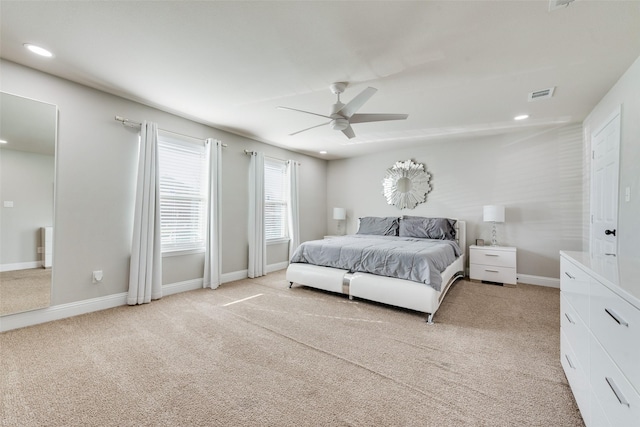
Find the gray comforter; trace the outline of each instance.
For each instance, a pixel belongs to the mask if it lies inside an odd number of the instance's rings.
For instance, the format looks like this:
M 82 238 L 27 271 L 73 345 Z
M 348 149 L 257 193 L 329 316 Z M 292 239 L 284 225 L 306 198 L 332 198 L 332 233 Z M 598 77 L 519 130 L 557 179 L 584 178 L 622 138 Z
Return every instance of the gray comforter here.
M 348 235 L 329 239 L 305 242 L 298 247 L 291 259 L 291 263 L 305 263 L 342 269 L 352 272 L 362 272 L 414 281 L 424 283 L 439 291 L 442 283 L 441 273 L 462 253 L 456 241 L 412 238 L 407 237 L 360 235 Z

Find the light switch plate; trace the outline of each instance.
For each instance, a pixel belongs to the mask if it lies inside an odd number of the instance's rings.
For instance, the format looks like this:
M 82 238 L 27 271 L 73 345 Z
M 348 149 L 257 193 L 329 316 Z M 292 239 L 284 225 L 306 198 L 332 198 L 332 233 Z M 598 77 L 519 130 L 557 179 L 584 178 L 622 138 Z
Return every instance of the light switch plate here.
M 4 207 L 7 208 L 13 208 L 14 206 L 14 202 L 12 201 L 4 201 L 3 204 Z

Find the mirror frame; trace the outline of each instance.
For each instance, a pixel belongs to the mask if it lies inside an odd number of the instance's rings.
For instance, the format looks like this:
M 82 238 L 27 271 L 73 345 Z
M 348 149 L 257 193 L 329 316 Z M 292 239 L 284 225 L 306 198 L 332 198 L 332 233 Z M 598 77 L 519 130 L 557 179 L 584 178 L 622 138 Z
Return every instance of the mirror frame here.
M 49 107 L 53 107 L 53 171 L 52 182 L 53 188 L 52 199 L 51 225 L 53 228 L 53 235 L 54 241 L 52 246 L 51 259 L 52 264 L 50 269 L 49 294 L 47 305 L 39 304 L 31 306 L 25 306 L 16 311 L 0 313 L 0 317 L 3 316 L 12 315 L 35 310 L 47 308 L 51 306 L 51 299 L 53 288 L 55 269 L 55 237 L 57 210 L 57 198 L 58 144 L 59 120 L 59 110 L 58 105 L 52 103 L 13 93 L 4 90 L 0 90 L 2 96 L 7 95 L 27 101 L 31 101 Z M 43 268 L 41 263 L 44 263 L 44 252 L 38 260 L 39 266 L 35 268 Z M 33 148 L 23 151 L 32 152 L 39 152 L 39 148 Z M 40 241 L 39 246 L 44 250 L 44 242 Z M 49 117 L 50 112 L 47 112 L 47 117 Z
M 382 183 L 383 187 L 383 194 L 388 204 L 394 206 L 399 209 L 414 209 L 418 204 L 426 202 L 427 195 L 431 189 L 430 180 L 430 174 L 426 172 L 423 164 L 418 164 L 409 159 L 406 161 L 398 161 L 391 167 L 387 169 Z M 408 179 L 410 183 L 410 188 L 406 191 L 401 191 L 398 185 L 398 181 Z

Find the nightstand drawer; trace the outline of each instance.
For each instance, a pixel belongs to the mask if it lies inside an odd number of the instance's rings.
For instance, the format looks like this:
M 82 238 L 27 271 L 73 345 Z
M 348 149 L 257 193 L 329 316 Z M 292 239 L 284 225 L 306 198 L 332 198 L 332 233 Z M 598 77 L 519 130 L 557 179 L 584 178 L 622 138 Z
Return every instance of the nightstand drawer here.
M 516 266 L 516 250 L 505 250 L 486 248 L 472 248 L 470 251 L 470 263 L 491 266 L 515 268 Z
M 474 264 L 470 264 L 470 277 L 475 280 L 496 282 L 500 283 L 515 284 L 517 283 L 517 278 L 516 269 L 512 268 L 496 266 Z

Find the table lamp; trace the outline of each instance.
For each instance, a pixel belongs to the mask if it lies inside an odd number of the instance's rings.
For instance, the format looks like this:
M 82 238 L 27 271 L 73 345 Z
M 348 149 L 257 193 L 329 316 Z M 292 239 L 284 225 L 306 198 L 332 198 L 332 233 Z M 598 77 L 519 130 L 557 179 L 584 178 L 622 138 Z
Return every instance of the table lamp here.
M 501 205 L 487 205 L 483 207 L 483 222 L 492 222 L 492 235 L 491 246 L 497 246 L 496 231 L 496 223 L 503 223 L 505 220 L 505 207 Z
M 334 207 L 333 210 L 333 219 L 337 221 L 337 225 L 338 235 L 342 235 L 343 234 L 341 230 L 341 221 L 344 221 L 346 218 L 346 209 L 344 208 Z

